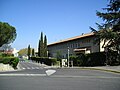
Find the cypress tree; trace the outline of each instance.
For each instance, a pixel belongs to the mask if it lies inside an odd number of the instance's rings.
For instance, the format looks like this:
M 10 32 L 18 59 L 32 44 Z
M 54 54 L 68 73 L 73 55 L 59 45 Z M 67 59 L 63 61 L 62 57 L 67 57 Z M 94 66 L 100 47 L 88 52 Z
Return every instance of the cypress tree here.
M 30 44 L 28 47 L 28 59 L 30 59 L 31 51 Z
M 47 38 L 45 34 L 44 39 L 43 38 L 43 32 L 41 32 L 41 34 L 38 46 L 38 56 L 41 57 L 47 57 Z
M 35 52 L 33 48 L 32 51 L 32 56 L 35 56 Z
M 43 51 L 44 51 L 43 38 L 43 32 L 41 32 L 41 36 L 40 43 L 40 57 L 43 57 L 44 55 Z
M 44 57 L 47 57 L 47 38 L 45 34 L 44 41 Z
M 38 50 L 38 55 L 40 58 L 40 43 L 41 41 L 39 39 Z

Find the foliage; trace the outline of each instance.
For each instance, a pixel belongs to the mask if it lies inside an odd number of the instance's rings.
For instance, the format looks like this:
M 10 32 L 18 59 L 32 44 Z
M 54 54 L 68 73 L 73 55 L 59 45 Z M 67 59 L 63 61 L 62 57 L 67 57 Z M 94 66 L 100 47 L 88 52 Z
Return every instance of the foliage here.
M 106 56 L 107 60 L 106 63 L 107 61 L 107 65 L 111 65 L 112 66 L 116 65 L 120 65 L 120 54 L 118 55 L 119 54 L 115 51 L 109 50 L 106 54 L 107 58 Z M 108 54 L 108 52 L 109 52 L 109 53 Z M 118 59 L 117 60 L 117 58 L 118 58 Z
M 28 54 L 28 59 L 30 59 L 31 51 L 30 44 L 28 47 L 28 51 L 27 56 Z
M 1 57 L 8 57 L 15 56 L 13 54 L 3 53 L 1 53 Z
M 105 53 L 101 52 L 95 52 L 97 53 L 85 54 L 82 53 L 77 56 L 70 56 L 70 60 L 73 61 L 73 65 L 76 66 L 104 66 L 106 62 L 106 57 Z
M 88 60 L 87 57 L 87 55 L 82 53 L 78 55 L 77 59 L 79 63 L 79 66 L 87 66 L 87 64 L 86 64 Z
M 46 34 L 43 41 L 43 32 L 41 32 L 41 35 L 38 46 L 38 56 L 41 57 L 47 57 L 47 39 Z
M 87 54 L 86 59 L 87 57 L 87 62 L 85 64 L 88 66 L 104 66 L 106 62 L 106 57 L 105 53 L 101 52 L 97 52 L 95 53 Z
M 28 48 L 23 48 L 25 49 L 21 49 L 19 52 L 19 56 L 23 56 L 27 55 L 28 51 Z
M 5 64 L 9 64 L 10 65 L 15 69 L 17 69 L 17 64 L 19 63 L 19 59 L 16 57 L 3 57 L 2 59 L 2 63 Z
M 45 34 L 44 41 L 44 57 L 47 57 L 47 38 Z
M 57 61 L 60 61 L 61 63 L 62 55 L 60 51 L 57 51 L 56 55 Z
M 16 35 L 17 36 L 15 27 L 12 26 L 7 23 L 3 22 L 0 22 L 0 47 L 5 44 L 8 44 L 12 42 L 16 39 Z
M 117 57 L 119 56 L 120 48 L 120 0 L 110 0 L 110 2 L 108 6 L 107 7 L 107 8 L 102 9 L 107 11 L 103 13 L 102 12 L 98 12 L 97 10 L 97 16 L 103 19 L 105 23 L 100 25 L 101 24 L 97 24 L 98 26 L 98 30 L 100 31 L 94 30 L 96 29 L 91 28 L 94 32 L 97 38 L 96 37 L 96 42 L 100 42 L 98 41 L 100 40 L 104 42 L 103 47 L 104 48 L 108 49 L 106 50 L 109 51 L 117 51 L 118 55 L 117 53 L 118 56 Z M 112 56 L 107 59 L 110 60 L 111 60 L 111 58 L 115 57 L 113 56 Z M 107 52 L 107 53 L 111 53 L 112 52 Z M 117 59 L 119 60 L 118 57 Z M 106 43 L 107 41 L 107 45 Z M 113 55 L 112 53 L 111 55 Z
M 68 58 L 70 59 L 68 60 L 73 61 L 73 66 L 79 66 L 79 61 L 81 60 L 78 60 L 77 56 L 73 56 L 73 55 Z
M 41 35 L 40 44 L 40 57 L 43 57 L 44 55 L 44 48 L 43 37 L 43 33 L 41 31 Z
M 38 55 L 40 58 L 40 53 L 41 49 L 40 46 L 41 40 L 39 40 L 38 49 Z
M 43 63 L 47 65 L 48 65 L 52 66 L 50 65 L 55 64 L 57 63 L 57 59 L 53 58 L 43 57 L 31 57 L 31 60 L 35 61 L 39 63 Z
M 32 56 L 35 56 L 35 52 L 33 48 L 32 51 Z

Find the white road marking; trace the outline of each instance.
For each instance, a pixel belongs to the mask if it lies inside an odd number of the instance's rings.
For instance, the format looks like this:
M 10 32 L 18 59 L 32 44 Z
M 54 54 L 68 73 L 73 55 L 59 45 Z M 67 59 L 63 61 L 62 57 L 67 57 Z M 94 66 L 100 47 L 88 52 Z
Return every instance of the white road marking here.
M 0 74 L 0 76 L 46 76 L 46 74 Z
M 38 67 L 36 67 L 36 69 L 41 69 Z
M 21 68 L 24 69 L 26 68 Z
M 30 67 L 27 67 L 27 69 L 30 69 Z
M 46 70 L 46 74 L 49 76 L 55 73 L 57 71 L 55 70 Z
M 35 69 L 35 67 L 32 67 L 32 69 Z

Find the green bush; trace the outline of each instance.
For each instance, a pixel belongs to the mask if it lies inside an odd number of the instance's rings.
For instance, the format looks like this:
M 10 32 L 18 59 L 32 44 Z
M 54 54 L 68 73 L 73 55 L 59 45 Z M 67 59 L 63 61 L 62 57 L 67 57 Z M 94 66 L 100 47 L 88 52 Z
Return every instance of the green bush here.
M 57 59 L 53 58 L 43 57 L 31 57 L 31 60 L 35 61 L 39 63 L 43 63 L 47 65 L 48 65 L 52 66 L 50 65 L 55 64 L 57 63 Z
M 57 59 L 55 58 L 51 58 L 49 59 L 53 65 L 57 64 Z
M 3 57 L 1 62 L 4 64 L 9 64 L 10 65 L 15 69 L 17 69 L 17 65 L 19 62 L 19 58 L 15 57 Z
M 4 57 L 2 63 L 5 64 L 10 64 L 10 62 L 11 58 L 9 57 Z
M 107 55 L 107 65 L 116 66 L 116 65 L 120 65 L 120 54 L 119 53 L 115 51 L 110 50 L 106 53 Z
M 73 66 L 79 66 L 79 63 L 80 59 L 79 61 L 77 56 L 72 56 L 74 55 L 70 56 L 69 60 L 70 58 L 70 61 L 73 61 Z
M 11 62 L 12 67 L 15 69 L 17 69 L 17 66 L 19 62 L 19 58 L 13 58 Z
M 3 60 L 2 59 L 4 58 L 0 57 L 0 62 L 1 64 Z
M 97 52 L 95 53 L 87 54 L 87 58 L 86 56 L 87 60 L 86 65 L 89 66 L 104 66 L 106 62 L 106 56 L 104 52 Z
M 3 53 L 0 55 L 3 57 L 13 57 L 15 55 L 11 54 Z
M 78 57 L 79 63 L 80 61 L 80 66 L 104 66 L 106 62 L 106 57 L 105 53 L 101 52 L 94 52 L 96 53 L 84 54 L 80 54 Z
M 70 60 L 72 60 L 73 61 L 73 65 L 76 66 L 101 66 L 105 65 L 106 61 L 106 56 L 104 52 L 95 52 L 97 53 L 85 54 L 82 53 L 76 56 L 70 56 Z

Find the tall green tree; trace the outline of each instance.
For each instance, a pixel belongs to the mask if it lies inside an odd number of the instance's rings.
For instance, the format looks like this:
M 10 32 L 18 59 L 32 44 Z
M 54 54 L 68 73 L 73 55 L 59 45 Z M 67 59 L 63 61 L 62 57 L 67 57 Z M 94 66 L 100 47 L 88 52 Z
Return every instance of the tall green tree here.
M 28 59 L 30 59 L 31 51 L 30 44 L 28 47 Z
M 15 27 L 12 26 L 7 23 L 3 22 L 0 22 L 0 47 L 5 44 L 8 44 L 14 41 L 15 40 L 17 35 Z
M 44 57 L 47 57 L 47 38 L 45 34 L 44 41 Z
M 38 49 L 38 55 L 40 58 L 40 50 L 41 52 L 40 48 L 41 50 L 40 45 L 41 40 L 39 40 Z
M 41 36 L 40 43 L 40 57 L 44 57 L 44 49 L 43 36 L 43 32 L 41 32 Z
M 33 48 L 32 51 L 32 56 L 35 56 L 35 52 Z
M 105 12 L 101 12 L 97 11 L 96 15 L 101 18 L 102 18 L 104 22 L 103 24 L 98 24 L 97 22 L 98 28 L 98 30 L 96 30 L 92 28 L 91 28 L 94 32 L 97 38 L 96 37 L 96 42 L 99 42 L 99 40 L 104 42 L 103 47 L 104 48 L 106 48 L 108 52 L 109 56 L 108 60 L 112 62 L 114 57 L 116 61 L 117 60 L 120 60 L 120 59 L 118 59 L 120 56 L 120 0 L 110 0 L 108 6 L 107 4 L 107 8 L 102 9 L 107 11 Z M 114 54 L 109 54 L 114 51 L 117 51 L 117 55 L 114 56 Z M 107 41 L 107 45 L 106 43 Z
M 43 32 L 41 32 L 41 34 L 38 46 L 38 56 L 41 57 L 47 57 L 47 38 L 45 34 L 44 39 L 43 38 Z

